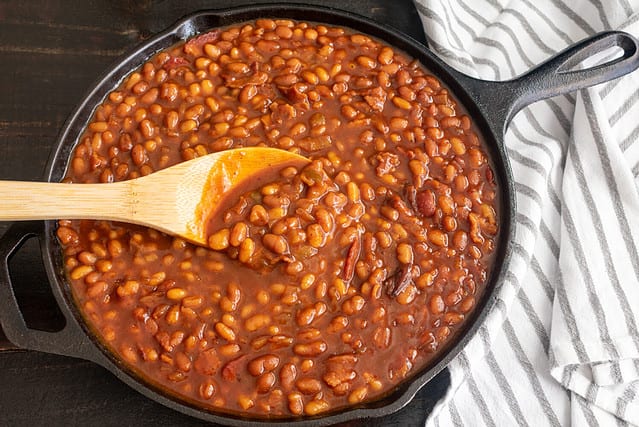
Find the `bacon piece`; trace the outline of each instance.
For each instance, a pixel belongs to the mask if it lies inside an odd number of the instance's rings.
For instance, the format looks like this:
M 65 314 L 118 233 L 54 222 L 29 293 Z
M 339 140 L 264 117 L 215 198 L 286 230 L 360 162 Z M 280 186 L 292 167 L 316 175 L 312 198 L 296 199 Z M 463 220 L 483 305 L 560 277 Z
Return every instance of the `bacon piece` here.
M 214 30 L 209 32 L 201 34 L 191 39 L 185 43 L 184 48 L 185 53 L 197 56 L 200 55 L 205 44 L 210 43 L 216 42 L 219 38 L 220 34 L 220 30 Z
M 384 286 L 385 284 L 387 294 L 392 297 L 396 297 L 398 295 L 411 283 L 412 279 L 412 264 L 402 264 L 401 268 L 394 274 L 389 278 L 384 281 Z
M 349 249 L 345 260 L 343 274 L 343 278 L 346 282 L 350 282 L 354 276 L 355 266 L 360 255 L 361 249 L 361 239 L 358 234 L 355 240 L 354 240 Z
M 378 176 L 382 176 L 389 173 L 393 172 L 397 167 L 400 163 L 399 157 L 395 154 L 387 152 L 383 152 L 376 155 L 375 159 L 377 160 L 378 164 L 376 168 L 376 172 Z
M 212 348 L 205 351 L 201 352 L 197 358 L 194 363 L 194 367 L 197 372 L 203 375 L 210 376 L 215 375 L 219 369 L 221 365 L 221 361 L 219 358 L 215 349 Z
M 296 103 L 301 103 L 307 105 L 309 104 L 307 95 L 301 91 L 299 85 L 294 85 L 290 86 L 278 86 L 279 91 L 291 102 L 295 104 Z
M 229 381 L 236 381 L 238 378 L 238 373 L 241 366 L 243 362 L 247 356 L 243 355 L 237 358 L 230 361 L 226 363 L 222 370 L 222 376 L 224 380 Z
M 225 87 L 233 88 L 242 88 L 248 85 L 252 85 L 259 86 L 263 85 L 268 79 L 268 75 L 262 71 L 258 71 L 253 74 L 248 75 L 244 76 L 239 76 L 231 74 L 222 74 L 221 76 L 224 80 Z
M 387 96 L 385 91 L 381 87 L 377 87 L 370 90 L 364 95 L 364 99 L 371 108 L 375 111 L 379 112 L 383 111 Z
M 165 70 L 169 70 L 180 67 L 181 66 L 185 66 L 189 64 L 188 60 L 182 57 L 170 57 L 162 66 Z

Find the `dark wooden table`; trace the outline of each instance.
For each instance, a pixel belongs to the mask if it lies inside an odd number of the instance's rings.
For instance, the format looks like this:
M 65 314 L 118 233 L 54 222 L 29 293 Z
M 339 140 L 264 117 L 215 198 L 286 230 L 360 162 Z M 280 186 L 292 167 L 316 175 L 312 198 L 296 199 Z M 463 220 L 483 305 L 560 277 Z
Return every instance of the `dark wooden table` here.
M 38 0 L 20 1 L 0 0 L 0 180 L 42 180 L 50 151 L 66 118 L 100 74 L 121 55 L 149 36 L 167 27 L 184 15 L 200 10 L 252 3 L 245 0 L 179 1 L 157 0 Z M 138 394 L 101 367 L 86 361 L 19 349 L 8 342 L 0 330 L 0 424 L 7 426 L 72 425 L 90 426 L 129 425 L 151 426 L 166 425 L 200 425 L 204 423 L 164 407 Z M 37 240 L 31 239 L 12 257 L 9 265 L 14 289 L 29 327 L 54 331 L 63 321 L 52 299 L 47 277 L 41 264 Z M 411 1 L 361 0 L 316 0 L 308 2 L 352 11 L 396 27 L 421 41 L 425 40 L 419 19 Z M 408 426 L 422 424 L 450 382 L 446 370 L 420 391 L 416 397 L 406 408 L 388 417 L 370 421 L 365 424 Z M 0 222 L 0 236 L 11 224 Z M 363 421 L 348 425 L 364 425 Z

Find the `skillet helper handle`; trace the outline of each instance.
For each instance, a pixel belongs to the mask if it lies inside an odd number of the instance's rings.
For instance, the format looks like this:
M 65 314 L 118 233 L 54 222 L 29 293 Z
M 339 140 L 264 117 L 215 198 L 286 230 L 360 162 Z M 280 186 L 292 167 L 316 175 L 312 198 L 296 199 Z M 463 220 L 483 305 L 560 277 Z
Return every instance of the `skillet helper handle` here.
M 22 349 L 32 350 L 92 360 L 92 353 L 88 339 L 79 326 L 70 319 L 68 314 L 63 311 L 65 318 L 65 325 L 62 330 L 55 332 L 42 331 L 29 328 L 26 323 L 14 293 L 9 266 L 9 261 L 12 255 L 16 253 L 27 240 L 31 238 L 43 239 L 43 222 L 20 222 L 13 223 L 0 239 L 0 323 L 5 334 L 10 342 Z
M 489 123 L 496 135 L 504 135 L 509 123 L 517 112 L 534 102 L 586 88 L 621 77 L 639 68 L 639 42 L 633 35 L 620 31 L 606 31 L 594 35 L 574 44 L 523 74 L 511 80 L 497 82 L 471 78 L 461 73 L 457 73 L 459 80 L 466 80 L 467 87 L 486 116 L 491 118 Z M 611 48 L 621 49 L 620 55 L 613 56 L 602 63 L 584 68 L 578 66 L 584 61 L 604 53 Z

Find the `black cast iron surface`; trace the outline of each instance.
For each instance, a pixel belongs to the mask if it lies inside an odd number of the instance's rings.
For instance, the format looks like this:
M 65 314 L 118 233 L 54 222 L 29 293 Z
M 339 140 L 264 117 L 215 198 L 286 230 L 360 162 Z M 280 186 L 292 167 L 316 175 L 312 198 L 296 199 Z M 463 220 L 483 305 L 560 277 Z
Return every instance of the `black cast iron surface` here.
M 41 180 L 50 150 L 66 118 L 92 83 L 116 58 L 147 37 L 171 25 L 179 17 L 201 9 L 234 6 L 251 2 L 243 0 L 192 1 L 188 2 L 141 0 L 89 1 L 34 0 L 27 2 L 0 1 L 0 179 Z M 166 408 L 138 394 L 102 368 L 92 363 L 66 357 L 17 350 L 0 334 L 0 417 L 3 425 L 200 425 L 204 423 Z M 13 258 L 10 266 L 15 289 L 29 325 L 36 329 L 53 330 L 60 328 L 61 319 L 51 299 L 37 244 L 31 239 Z M 410 0 L 388 2 L 384 0 L 315 0 L 310 3 L 349 10 L 398 28 L 420 41 L 424 41 L 424 35 L 416 12 Z M 444 371 L 423 389 L 407 407 L 394 415 L 365 423 L 371 425 L 423 425 L 426 416 L 449 384 L 448 372 Z M 8 224 L 0 222 L 0 235 L 6 231 Z M 363 425 L 365 422 L 352 422 L 347 425 Z

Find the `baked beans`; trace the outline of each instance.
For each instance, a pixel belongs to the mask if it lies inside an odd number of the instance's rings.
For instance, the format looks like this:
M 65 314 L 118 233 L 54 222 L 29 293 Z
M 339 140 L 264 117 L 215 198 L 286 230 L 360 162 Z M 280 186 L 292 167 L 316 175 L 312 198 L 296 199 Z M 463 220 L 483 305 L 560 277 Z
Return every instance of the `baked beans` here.
M 180 239 L 138 226 L 104 221 L 59 221 L 57 234 L 64 251 L 68 279 L 85 318 L 108 348 L 146 379 L 208 408 L 267 417 L 315 415 L 378 398 L 427 364 L 442 350 L 472 311 L 487 280 L 499 225 L 496 186 L 488 158 L 469 117 L 444 86 L 417 62 L 374 38 L 344 28 L 285 20 L 263 19 L 224 29 L 211 31 L 154 55 L 108 95 L 96 109 L 70 160 L 66 183 L 112 182 L 136 178 L 190 159 L 230 148 L 265 145 L 301 153 L 312 160 L 303 168 L 286 167 L 274 181 L 255 189 L 247 186 L 225 197 L 225 214 L 208 221 L 208 248 L 196 247 Z

